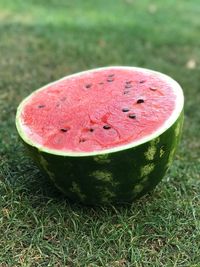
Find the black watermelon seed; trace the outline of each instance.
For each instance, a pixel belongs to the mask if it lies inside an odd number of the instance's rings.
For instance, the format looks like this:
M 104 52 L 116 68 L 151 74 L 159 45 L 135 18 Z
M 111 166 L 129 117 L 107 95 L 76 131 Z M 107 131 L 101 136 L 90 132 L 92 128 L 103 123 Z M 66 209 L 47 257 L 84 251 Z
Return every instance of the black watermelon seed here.
M 107 130 L 111 128 L 109 125 L 104 125 L 103 128 Z
M 86 84 L 85 87 L 87 88 L 91 88 L 92 84 Z
M 149 87 L 150 90 L 155 91 L 158 89 L 155 87 Z
M 142 99 L 138 99 L 137 102 L 138 104 L 143 103 L 144 103 L 144 100 Z
M 125 87 L 127 89 L 132 87 L 132 85 L 130 84 L 126 84 Z
M 87 140 L 84 138 L 80 138 L 79 141 L 79 143 L 85 142 Z
M 112 78 L 108 78 L 107 81 L 108 82 L 113 82 L 114 80 L 114 78 L 110 77 Z
M 136 115 L 132 113 L 128 115 L 129 118 L 134 119 L 136 118 Z
M 62 132 L 66 132 L 70 129 L 66 128 L 61 128 L 60 131 Z
M 89 131 L 92 132 L 95 130 L 92 128 L 90 128 Z
M 146 81 L 147 80 L 143 80 L 139 81 L 139 83 L 145 83 Z
M 131 84 L 133 82 L 131 81 L 126 81 L 126 84 Z
M 38 108 L 44 108 L 46 106 L 44 105 L 38 105 Z
M 127 108 L 123 108 L 122 111 L 124 112 L 128 112 L 130 110 Z

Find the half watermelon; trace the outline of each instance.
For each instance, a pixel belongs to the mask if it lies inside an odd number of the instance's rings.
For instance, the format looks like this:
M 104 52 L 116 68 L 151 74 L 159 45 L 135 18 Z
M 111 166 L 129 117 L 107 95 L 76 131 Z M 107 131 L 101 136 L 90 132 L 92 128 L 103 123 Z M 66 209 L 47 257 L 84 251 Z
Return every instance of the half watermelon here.
M 133 67 L 106 67 L 82 72 L 65 77 L 34 92 L 19 104 L 16 117 L 16 124 L 18 132 L 23 142 L 36 162 L 62 192 L 72 199 L 87 204 L 97 205 L 98 204 L 131 202 L 154 188 L 165 174 L 172 161 L 180 138 L 183 121 L 183 111 L 184 99 L 182 90 L 178 83 L 168 76 L 161 73 L 146 69 Z

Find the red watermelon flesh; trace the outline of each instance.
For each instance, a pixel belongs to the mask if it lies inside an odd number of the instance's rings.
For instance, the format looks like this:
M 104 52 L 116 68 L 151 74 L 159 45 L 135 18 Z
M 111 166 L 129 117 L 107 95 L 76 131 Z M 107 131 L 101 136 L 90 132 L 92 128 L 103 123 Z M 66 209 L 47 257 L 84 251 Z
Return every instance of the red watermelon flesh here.
M 131 68 L 124 68 L 110 67 L 89 71 L 66 77 L 58 81 L 48 85 L 32 94 L 23 107 L 21 120 L 27 136 L 34 142 L 49 149 L 65 151 L 77 151 L 88 152 L 107 149 L 131 143 L 146 137 L 158 130 L 165 124 L 174 111 L 176 103 L 176 95 L 171 84 L 164 77 L 155 72 L 147 71 Z

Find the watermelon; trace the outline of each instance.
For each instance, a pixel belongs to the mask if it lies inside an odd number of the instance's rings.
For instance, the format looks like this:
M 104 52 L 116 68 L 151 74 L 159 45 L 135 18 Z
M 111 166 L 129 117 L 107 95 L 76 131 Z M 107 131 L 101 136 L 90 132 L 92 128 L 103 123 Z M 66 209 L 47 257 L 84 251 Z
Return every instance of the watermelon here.
M 183 121 L 183 111 L 184 99 L 182 89 L 176 81 L 164 74 L 143 68 L 114 66 L 90 70 L 67 76 L 55 82 L 49 84 L 35 91 L 19 104 L 16 117 L 16 126 L 20 137 L 31 155 L 42 171 L 46 173 L 60 191 L 72 200 L 91 205 L 95 205 L 111 203 L 129 203 L 153 189 L 163 177 L 172 162 L 180 138 Z

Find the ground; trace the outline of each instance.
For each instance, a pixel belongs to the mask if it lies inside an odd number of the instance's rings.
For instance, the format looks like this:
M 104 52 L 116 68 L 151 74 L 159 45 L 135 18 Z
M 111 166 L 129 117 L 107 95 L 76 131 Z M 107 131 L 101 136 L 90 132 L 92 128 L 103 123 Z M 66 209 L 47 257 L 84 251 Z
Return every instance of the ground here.
M 22 0 L 13 1 L 0 0 L 0 150 L 0 267 L 56 266 L 121 267 L 127 266 L 140 267 L 147 266 L 158 267 L 165 266 L 200 267 L 200 176 L 200 147 L 199 136 L 200 114 L 199 110 L 200 96 L 199 74 L 200 68 L 200 40 L 199 36 L 200 24 L 199 16 L 200 10 L 199 1 L 149 0 L 95 0 L 56 1 Z M 15 129 L 15 115 L 17 106 L 22 99 L 34 90 L 45 84 L 68 74 L 87 69 L 108 65 L 130 65 L 144 67 L 161 71 L 173 77 L 183 86 L 185 97 L 185 120 L 182 141 L 171 168 L 155 191 L 130 206 L 117 207 L 111 206 L 107 207 L 91 208 L 71 203 L 64 197 L 46 180 L 26 154 Z

